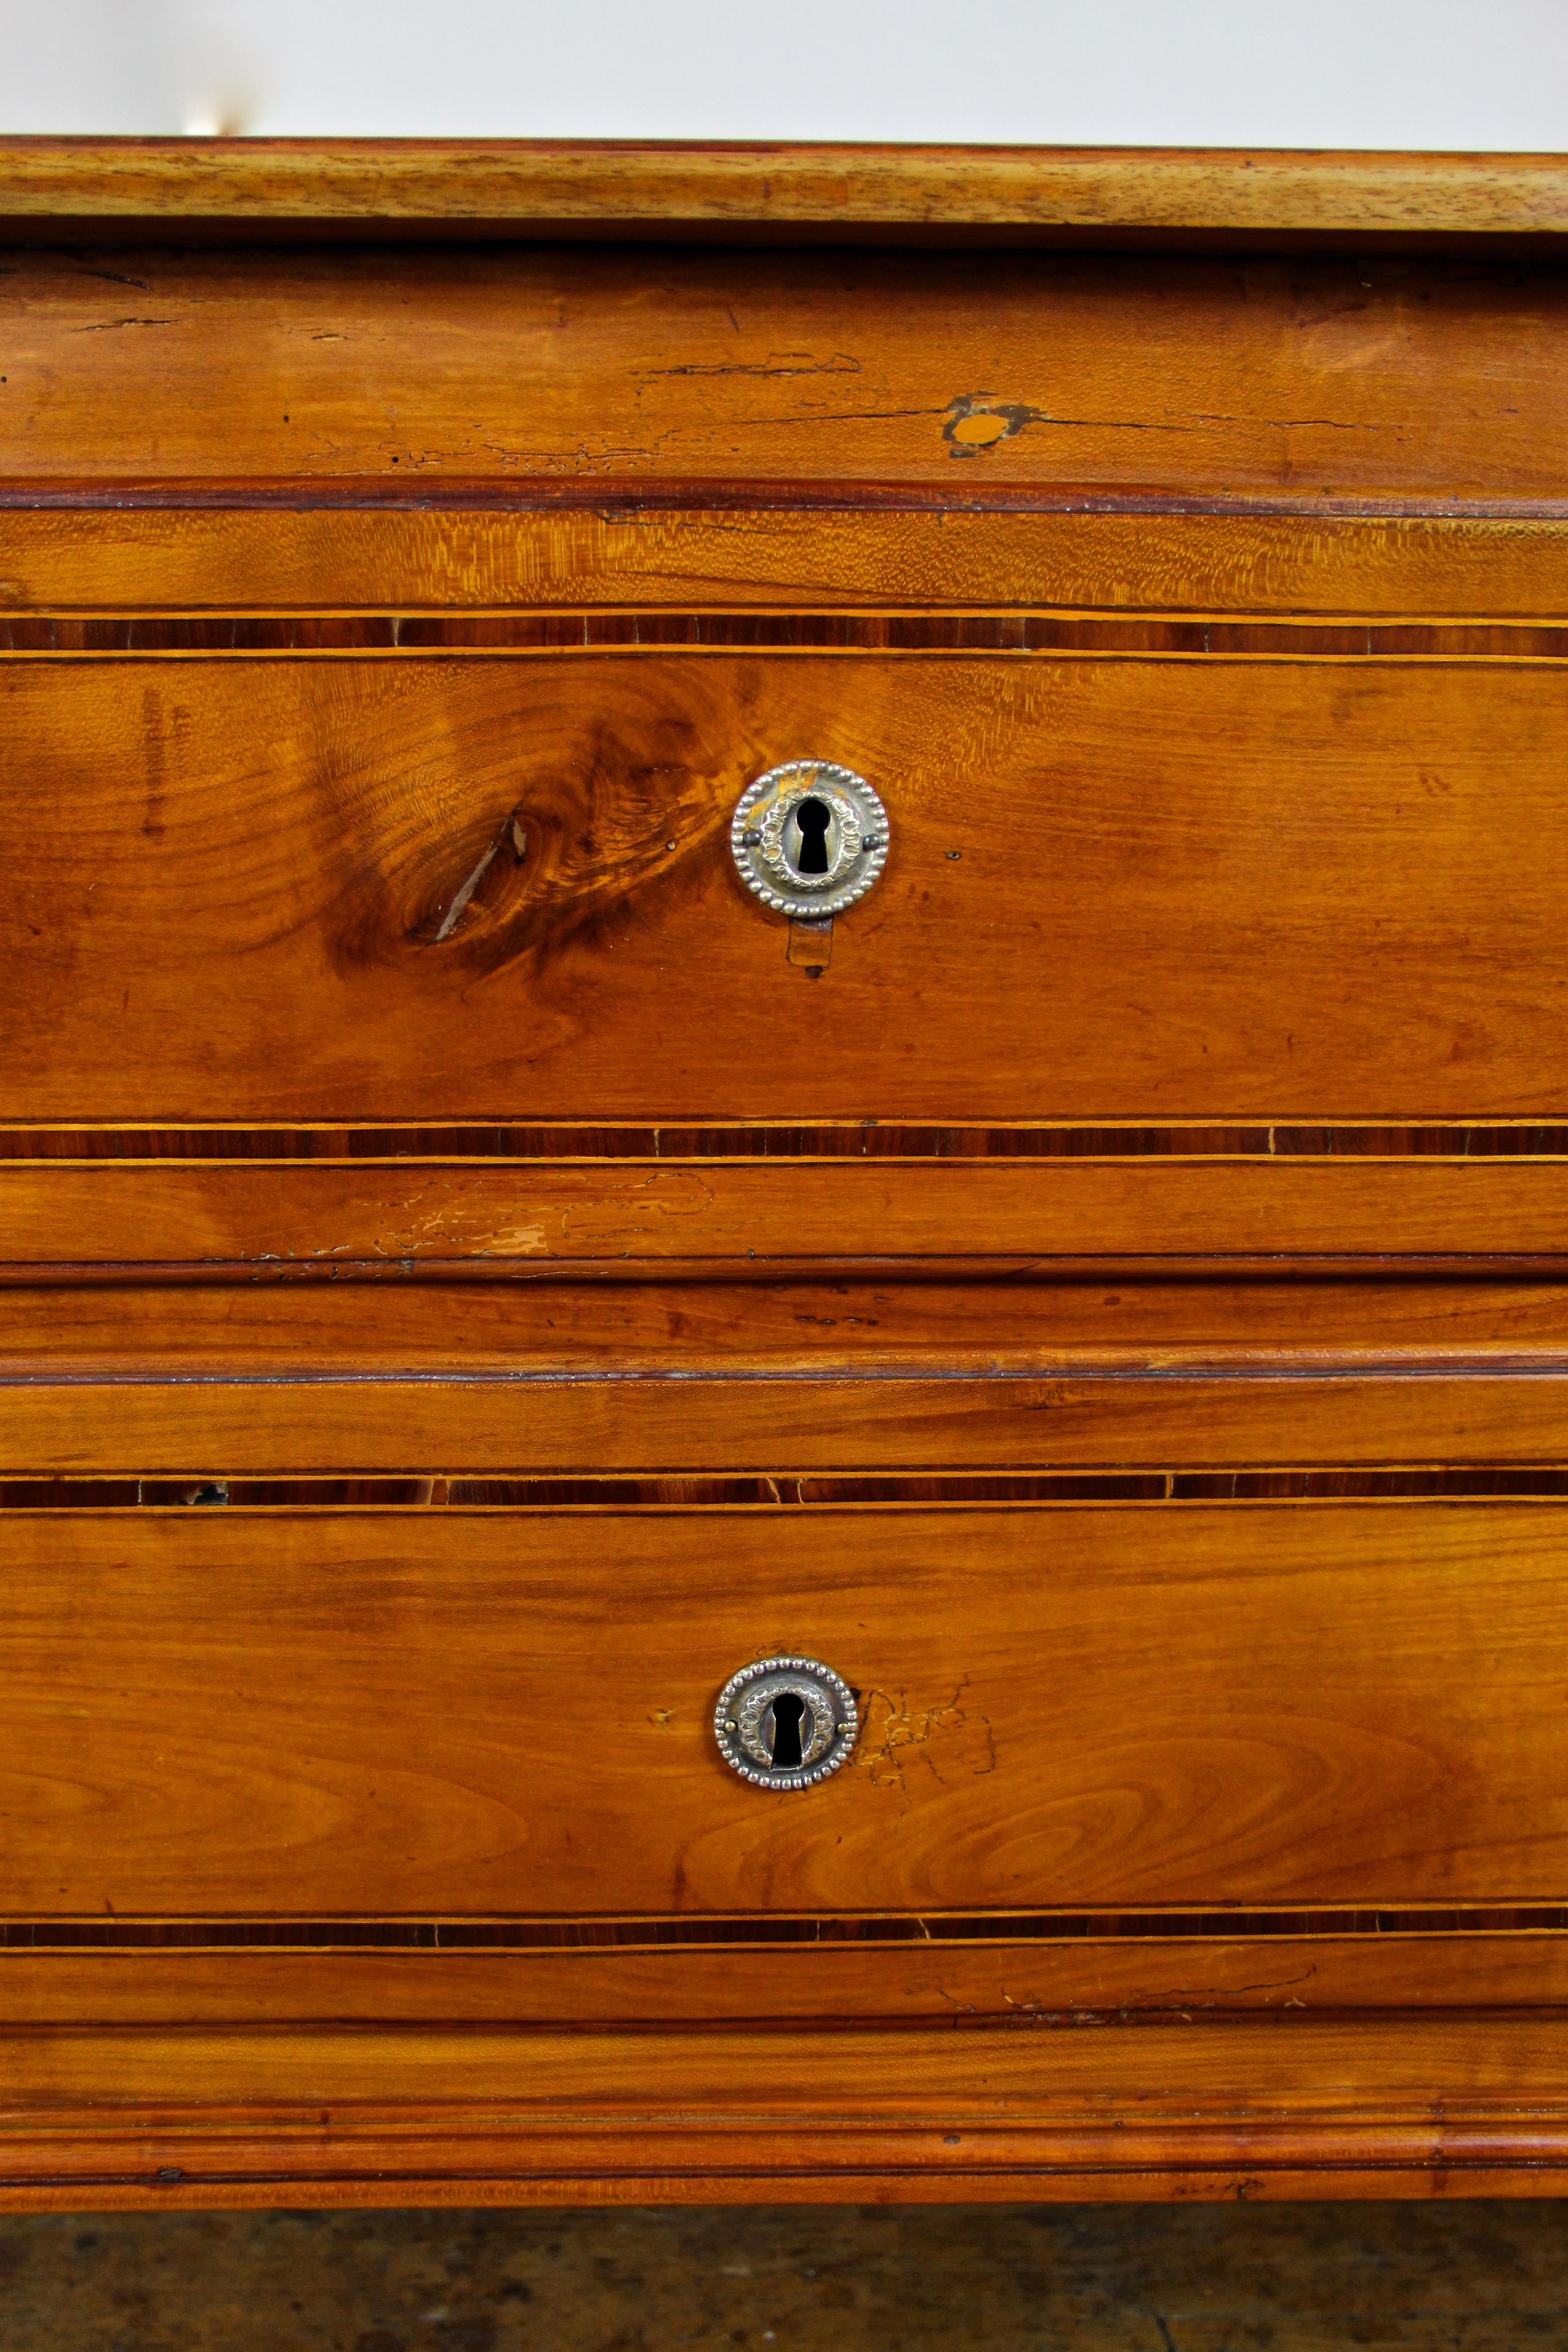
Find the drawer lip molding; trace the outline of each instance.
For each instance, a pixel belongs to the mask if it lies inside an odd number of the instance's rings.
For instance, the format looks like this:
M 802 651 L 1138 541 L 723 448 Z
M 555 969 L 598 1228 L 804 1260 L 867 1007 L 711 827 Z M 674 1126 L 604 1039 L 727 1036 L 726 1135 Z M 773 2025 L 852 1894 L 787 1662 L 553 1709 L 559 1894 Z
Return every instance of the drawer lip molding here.
M 946 2201 L 1173 2197 L 1561 2195 L 1568 2171 L 1568 2023 L 1542 2015 L 1363 2020 L 1264 2017 L 1113 2025 L 1055 2035 L 983 2025 L 943 2032 L 721 2029 L 583 2032 L 507 2027 L 281 2030 L 252 2025 L 8 2030 L 1 2039 L 0 2206 L 12 2210 L 164 2205 L 819 2201 L 825 2198 Z

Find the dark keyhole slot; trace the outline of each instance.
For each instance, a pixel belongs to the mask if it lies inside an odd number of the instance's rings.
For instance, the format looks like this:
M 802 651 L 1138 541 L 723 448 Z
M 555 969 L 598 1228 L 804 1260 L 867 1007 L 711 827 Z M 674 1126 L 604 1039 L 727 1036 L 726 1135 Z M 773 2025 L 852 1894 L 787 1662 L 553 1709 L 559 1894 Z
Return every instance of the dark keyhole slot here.
M 800 833 L 799 871 L 804 874 L 825 874 L 829 867 L 827 835 L 832 814 L 828 805 L 816 798 L 807 798 L 800 803 L 795 813 Z
M 805 1702 L 798 1696 L 784 1692 L 774 1700 L 772 1707 L 774 1727 L 772 1759 L 775 1769 L 799 1768 L 802 1761 L 801 1723 L 805 1714 Z

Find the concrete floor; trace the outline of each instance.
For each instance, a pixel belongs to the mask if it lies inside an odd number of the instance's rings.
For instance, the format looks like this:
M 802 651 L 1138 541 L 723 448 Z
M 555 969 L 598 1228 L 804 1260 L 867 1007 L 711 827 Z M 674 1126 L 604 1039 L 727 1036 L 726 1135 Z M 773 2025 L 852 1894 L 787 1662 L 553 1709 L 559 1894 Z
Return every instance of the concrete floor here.
M 800 2209 L 598 2211 L 103 2216 L 0 2219 L 0 2352 L 657 2352 L 679 2345 L 789 2352 L 1324 2352 L 1344 2347 L 1494 2352 L 1568 2346 L 1568 2203 L 1145 2208 Z

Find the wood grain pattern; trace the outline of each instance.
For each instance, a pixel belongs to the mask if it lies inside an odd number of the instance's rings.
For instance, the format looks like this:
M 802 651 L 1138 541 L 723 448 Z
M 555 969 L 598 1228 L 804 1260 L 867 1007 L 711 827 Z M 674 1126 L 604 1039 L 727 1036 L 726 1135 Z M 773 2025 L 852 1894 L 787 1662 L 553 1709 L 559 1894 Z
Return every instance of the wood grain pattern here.
M 0 1423 L 0 1469 L 17 1475 L 162 1475 L 197 1481 L 233 1476 L 465 1475 L 729 1472 L 785 1477 L 811 1471 L 1015 1470 L 1019 1464 L 1116 1472 L 1131 1465 L 1247 1469 L 1262 1463 L 1364 1466 L 1464 1461 L 1524 1467 L 1568 1462 L 1568 1385 L 1561 1376 L 1422 1378 L 1233 1375 L 992 1380 L 933 1372 L 887 1380 L 614 1379 L 570 1374 L 514 1381 L 426 1373 L 311 1378 L 302 1339 L 298 1376 L 29 1380 L 5 1388 Z
M 295 509 L 204 502 L 127 504 L 85 488 L 63 512 L 0 486 L 0 614 L 466 612 L 681 606 L 689 611 L 962 609 L 977 606 L 1194 614 L 1230 613 L 1385 620 L 1558 620 L 1568 608 L 1568 523 L 1541 520 L 1407 519 L 1215 512 L 1105 511 L 1079 498 L 1023 514 L 946 508 L 941 511 L 766 509 L 568 511 L 512 503 L 486 510 L 443 498 L 439 480 L 424 475 L 413 505 L 355 504 L 340 488 Z
M 1523 1475 L 1568 1461 L 1568 1314 L 1561 1284 L 1535 1280 L 1315 1277 L 1155 1280 L 1124 1266 L 1094 1279 L 768 1280 L 448 1282 L 309 1280 L 275 1271 L 237 1283 L 0 1286 L 0 1470 L 12 1477 L 83 1476 L 203 1480 L 732 1475 L 771 1479 L 781 1501 L 802 1476 L 1084 1471 L 1170 1476 L 1270 1463 L 1367 1471 L 1467 1462 Z
M 0 1162 L 0 1232 L 9 1268 L 258 1268 L 309 1259 L 340 1273 L 484 1260 L 496 1267 L 762 1261 L 779 1269 L 916 1271 L 921 1261 L 950 1263 L 957 1238 L 976 1259 L 1134 1258 L 1154 1273 L 1161 1257 L 1297 1255 L 1405 1260 L 1497 1254 L 1568 1260 L 1568 1191 L 1556 1160 L 1186 1161 L 1138 1160 L 522 1163 L 498 1168 L 469 1160 L 393 1163 L 52 1161 Z
M 0 2198 L 11 2208 L 132 2204 L 378 2203 L 1015 2199 L 1207 2196 L 1560 2194 L 1568 2150 L 1563 2024 L 1556 2018 L 1246 2020 L 1042 2032 L 680 2032 L 158 2031 L 11 2032 L 3 2045 L 7 2096 L 0 2130 Z
M 1277 2123 L 1364 2119 L 1379 2106 L 1388 2123 L 1433 2123 L 1432 2081 L 1443 2081 L 1456 2127 L 1488 2120 L 1555 2124 L 1568 2103 L 1568 2024 L 1550 2013 L 1512 2019 L 1380 2021 L 1368 2032 L 1351 2020 L 1248 2018 L 1196 2031 L 1176 2021 L 1068 2034 L 977 2031 L 894 2039 L 873 2031 L 816 2033 L 767 2029 L 716 2034 L 628 2031 L 594 2036 L 504 2031 L 464 2036 L 419 2030 L 371 2039 L 345 2029 L 302 2036 L 150 2031 L 99 2037 L 68 2028 L 6 2038 L 5 2120 L 10 2126 L 51 2106 L 119 2105 L 158 2086 L 156 2107 L 208 2113 L 213 2124 L 263 2096 L 285 2113 L 316 2100 L 366 2109 L 489 2107 L 497 2125 L 508 2115 L 554 2117 L 565 2135 L 575 2121 L 646 2118 L 651 2094 L 682 2095 L 715 2134 L 829 2111 L 895 2128 L 944 2111 L 972 2130 L 1001 2125 L 1009 2111 L 1034 2122 L 1084 2123 L 1108 2094 L 1171 2130 L 1200 2097 L 1216 2120 L 1237 2124 L 1254 2102 Z
M 1568 1885 L 1568 1797 L 1555 1784 L 1563 1689 L 1552 1636 L 1568 1532 L 1560 1504 L 1393 1504 L 800 1513 L 390 1514 L 210 1511 L 5 1515 L 3 1911 L 10 1916 L 224 1914 L 824 1911 L 1310 1902 L 1560 1902 Z M 709 1720 L 715 1689 L 747 1657 L 795 1649 L 828 1657 L 862 1694 L 863 1733 L 849 1766 L 821 1790 L 787 1803 L 743 1786 L 716 1759 Z
M 1265 1461 L 1360 1467 L 1474 1460 L 1519 1469 L 1568 1461 L 1568 1317 L 1561 1284 L 1525 1279 L 1218 1278 L 1215 1268 L 1161 1282 L 1124 1265 L 1073 1280 L 936 1275 L 899 1279 L 486 1281 L 358 1280 L 274 1267 L 234 1284 L 0 1286 L 0 1469 L 12 1475 L 225 1476 L 763 1473 L 772 1475 L 948 1469 L 1249 1467 Z
M 0 682 L 7 1121 L 0 1143 L 0 2204 L 1558 2192 L 1568 2185 L 1568 1820 L 1558 1632 L 1568 1547 L 1566 846 L 1568 166 L 1555 159 L 0 141 L 0 217 L 23 226 L 0 280 Z M 894 812 L 889 877 L 811 957 L 738 892 L 723 836 L 742 783 L 802 752 L 861 767 Z M 712 1696 L 737 1663 L 779 1647 L 826 1655 L 861 1689 L 866 1731 L 843 1774 L 789 1803 L 743 1788 L 713 1751 Z
M 161 488 L 164 498 L 247 486 L 293 508 L 318 492 L 366 488 L 489 503 L 498 484 L 602 510 L 634 490 L 679 502 L 707 488 L 737 504 L 912 496 L 962 506 L 1065 494 L 1332 512 L 1339 506 L 1564 516 L 1568 431 L 1560 389 L 1568 314 L 1568 271 L 1553 261 L 1520 278 L 1509 264 L 1049 254 L 831 254 L 527 245 L 456 248 L 132 251 L 105 268 L 68 252 L 16 252 L 0 284 L 8 358 L 0 399 L 0 466 L 14 496 Z
M 1290 665 L 1198 664 L 664 655 L 656 664 L 629 658 L 34 667 L 0 668 L 9 755 L 29 786 L 0 813 L 9 989 L 22 990 L 7 1108 L 13 1118 L 770 1118 L 1427 1120 L 1562 1117 L 1568 1104 L 1559 910 L 1568 889 L 1561 741 L 1568 740 L 1568 677 L 1562 670 Z M 846 761 L 884 791 L 894 827 L 887 876 L 840 925 L 820 983 L 786 957 L 787 931 L 740 890 L 725 831 L 747 780 L 801 750 Z M 1255 1233 L 1243 1205 L 1229 1246 Z
M 1568 1284 L 1495 1271 L 1450 1278 L 1346 1273 L 1229 1277 L 1215 1267 L 1177 1279 L 1124 1267 L 1057 1279 L 1038 1273 L 988 1279 L 977 1267 L 900 1281 L 767 1276 L 736 1279 L 616 1278 L 453 1284 L 443 1278 L 349 1283 L 277 1269 L 238 1284 L 0 1286 L 0 1380 L 108 1378 L 132 1372 L 186 1379 L 226 1373 L 263 1379 L 309 1372 L 494 1376 L 600 1374 L 872 1379 L 913 1374 L 1035 1378 L 1106 1373 L 1543 1374 L 1568 1371 Z
M 0 1956 L 0 2026 L 267 2025 L 612 2025 L 632 2018 L 648 2024 L 756 2021 L 954 2023 L 992 2018 L 1044 2031 L 1119 2017 L 1428 2013 L 1448 2009 L 1568 2008 L 1568 1937 L 1559 1932 L 1350 1935 L 1322 1927 L 1292 1937 L 1114 1937 L 957 1945 L 816 1943 L 708 1948 L 547 1951 L 423 1950 L 177 1947 L 108 1952 L 8 1950 Z
M 343 230 L 389 224 L 403 234 L 421 226 L 562 235 L 576 225 L 615 236 L 635 226 L 752 228 L 772 224 L 852 239 L 891 224 L 929 234 L 951 226 L 1296 233 L 1535 236 L 1568 232 L 1568 164 L 1552 155 L 796 142 L 12 137 L 0 141 L 0 220 L 82 229 L 122 220 L 283 228 L 311 221 Z

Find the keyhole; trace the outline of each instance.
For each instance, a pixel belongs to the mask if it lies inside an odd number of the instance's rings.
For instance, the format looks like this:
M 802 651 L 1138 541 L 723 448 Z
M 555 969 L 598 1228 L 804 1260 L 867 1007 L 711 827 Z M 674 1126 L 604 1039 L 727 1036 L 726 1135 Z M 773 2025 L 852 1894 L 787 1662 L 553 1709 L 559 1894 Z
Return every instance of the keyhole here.
M 829 870 L 828 831 L 833 813 L 824 802 L 810 796 L 800 802 L 794 813 L 800 835 L 800 846 L 797 863 L 800 874 L 823 875 Z
M 781 1693 L 772 1703 L 773 1729 L 772 1759 L 774 1769 L 799 1768 L 802 1761 L 801 1723 L 805 1714 L 805 1702 L 794 1693 Z

